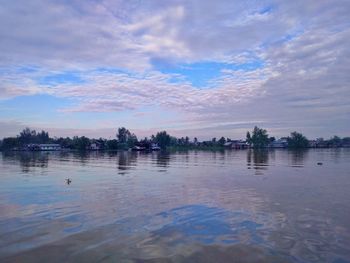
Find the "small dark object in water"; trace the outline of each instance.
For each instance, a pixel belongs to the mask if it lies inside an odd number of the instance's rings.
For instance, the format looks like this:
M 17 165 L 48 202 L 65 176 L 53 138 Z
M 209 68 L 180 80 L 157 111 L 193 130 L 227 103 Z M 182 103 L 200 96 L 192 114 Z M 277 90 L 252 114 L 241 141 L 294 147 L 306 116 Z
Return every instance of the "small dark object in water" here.
M 66 178 L 66 183 L 69 185 L 72 181 L 72 180 L 68 178 L 67 180 Z
M 317 165 L 323 165 L 323 163 L 322 162 L 318 162 Z

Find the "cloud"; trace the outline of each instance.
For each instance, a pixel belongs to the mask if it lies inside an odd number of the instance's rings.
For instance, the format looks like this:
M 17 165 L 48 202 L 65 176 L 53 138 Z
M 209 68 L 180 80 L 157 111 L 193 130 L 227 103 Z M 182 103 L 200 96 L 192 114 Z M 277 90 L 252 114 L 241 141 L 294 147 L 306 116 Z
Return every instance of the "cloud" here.
M 119 17 L 115 15 L 102 3 L 93 2 L 57 1 L 34 1 L 29 2 L 25 1 L 8 2 L 0 6 L 1 20 L 0 30 L 2 40 L 0 46 L 2 51 L 0 57 L 3 64 L 37 64 L 54 68 L 87 67 L 104 65 L 105 66 L 112 65 L 118 67 L 137 69 L 147 68 L 147 57 L 139 55 L 139 47 L 122 28 L 124 21 Z M 113 7 L 118 9 L 118 3 Z
M 29 95 L 33 95 L 43 93 L 50 93 L 50 90 L 44 87 L 42 87 L 35 81 L 36 73 L 30 72 L 21 72 L 17 69 L 9 67 L 10 68 L 0 68 L 0 99 L 8 99 L 13 98 L 18 96 Z
M 84 67 L 111 66 L 136 70 L 150 69 L 150 59 L 156 57 L 162 57 L 172 60 L 185 60 L 189 61 L 219 58 L 223 59 L 232 53 L 237 55 L 243 51 L 254 49 L 260 46 L 262 42 L 270 42 L 280 38 L 292 27 L 290 21 L 286 21 L 268 13 L 258 13 L 266 7 L 264 2 L 258 3 L 254 1 L 242 2 L 223 1 L 219 4 L 208 1 L 176 1 L 172 2 L 148 1 L 140 4 L 134 1 L 91 1 L 87 2 L 75 1 L 34 1 L 29 2 L 25 1 L 6 2 L 0 7 L 1 21 L 0 30 L 2 38 L 0 45 L 1 51 L 1 61 L 6 64 L 13 63 L 39 64 L 54 67 Z
M 137 1 L 35 1 L 10 1 L 1 5 L 0 10 L 0 80 L 0 99 L 7 99 L 25 95 L 46 94 L 71 100 L 70 107 L 60 107 L 61 114 L 87 112 L 139 112 L 146 107 L 179 112 L 176 120 L 186 124 L 185 130 L 195 126 L 198 130 L 213 125 L 224 131 L 223 124 L 244 121 L 254 124 L 262 121 L 267 126 L 275 129 L 288 131 L 294 127 L 305 128 L 309 133 L 319 134 L 339 132 L 345 135 L 350 132 L 350 127 L 347 120 L 350 115 L 350 81 L 349 68 L 350 52 L 347 46 L 350 40 L 350 3 L 346 1 L 222 1 L 218 4 L 211 1 L 146 1 L 141 4 Z M 206 85 L 199 87 L 190 82 L 183 73 L 165 72 L 154 66 L 154 60 L 177 67 L 201 63 L 240 64 L 261 61 L 261 66 L 253 69 L 233 69 L 225 66 L 208 80 Z M 78 73 L 80 81 L 44 82 L 45 77 L 57 74 L 65 74 L 72 71 Z M 31 70 L 22 70 L 26 67 L 35 68 Z M 159 122 L 159 128 L 166 127 Z
M 213 107 L 226 107 L 229 105 L 238 105 L 245 102 L 259 94 L 256 90 L 260 88 L 261 83 L 265 81 L 264 70 L 257 70 L 250 72 L 228 72 L 218 79 L 212 81 L 212 85 L 216 88 L 208 89 L 199 89 L 186 82 L 178 83 L 172 83 L 168 81 L 172 76 L 156 72 L 152 72 L 145 74 L 132 75 L 111 73 L 103 73 L 91 74 L 85 79 L 87 83 L 80 85 L 58 85 L 50 90 L 56 96 L 75 98 L 79 101 L 77 107 L 63 109 L 67 111 L 119 111 L 137 109 L 146 106 L 156 106 L 194 113 L 200 112 L 204 109 L 210 110 Z

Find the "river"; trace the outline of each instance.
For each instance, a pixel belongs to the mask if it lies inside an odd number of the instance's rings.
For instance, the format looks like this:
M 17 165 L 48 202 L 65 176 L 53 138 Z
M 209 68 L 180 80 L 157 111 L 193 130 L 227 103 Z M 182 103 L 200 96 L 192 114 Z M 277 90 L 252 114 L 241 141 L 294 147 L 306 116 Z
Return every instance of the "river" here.
M 70 152 L 0 153 L 0 262 L 224 262 L 322 262 L 343 263 L 350 262 L 350 149 L 311 149 L 306 151 L 273 150 L 259 151 L 249 150 L 163 152 L 144 153 L 134 152 L 101 153 L 97 152 L 82 153 Z

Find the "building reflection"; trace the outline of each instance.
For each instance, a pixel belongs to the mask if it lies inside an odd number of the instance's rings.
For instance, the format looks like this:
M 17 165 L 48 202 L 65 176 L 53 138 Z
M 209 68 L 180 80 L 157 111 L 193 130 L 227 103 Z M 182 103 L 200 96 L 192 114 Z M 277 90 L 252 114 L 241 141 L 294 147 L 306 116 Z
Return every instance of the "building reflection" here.
M 48 167 L 49 157 L 49 153 L 47 152 L 4 152 L 3 155 L 3 159 L 7 162 L 18 162 L 21 168 L 23 173 L 28 173 L 32 171 L 37 167 L 42 168 L 46 168 Z

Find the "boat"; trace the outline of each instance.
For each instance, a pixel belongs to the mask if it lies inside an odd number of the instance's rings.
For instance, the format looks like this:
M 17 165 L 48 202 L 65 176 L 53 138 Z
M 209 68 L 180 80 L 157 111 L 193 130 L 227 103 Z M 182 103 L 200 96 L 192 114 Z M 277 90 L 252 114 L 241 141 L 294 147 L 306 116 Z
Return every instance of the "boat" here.
M 130 149 L 133 151 L 144 151 L 147 149 L 144 147 L 139 146 L 135 146 Z

